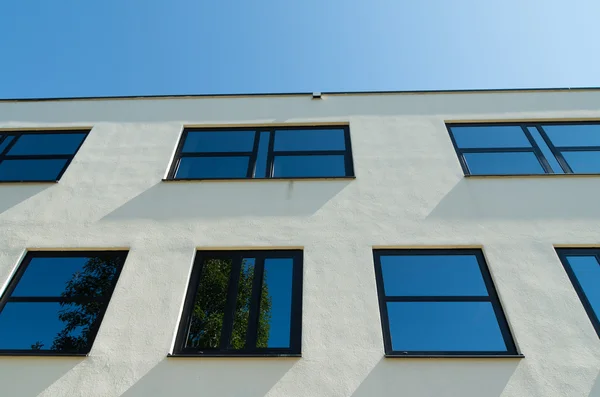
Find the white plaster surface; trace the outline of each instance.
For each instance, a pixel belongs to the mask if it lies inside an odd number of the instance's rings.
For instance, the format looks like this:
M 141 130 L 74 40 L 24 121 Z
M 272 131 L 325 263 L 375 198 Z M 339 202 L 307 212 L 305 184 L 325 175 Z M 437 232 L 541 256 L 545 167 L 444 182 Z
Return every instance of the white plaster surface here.
M 600 342 L 552 246 L 600 245 L 600 177 L 464 178 L 443 121 L 518 119 L 600 119 L 600 91 L 562 92 L 353 95 L 325 95 L 321 101 L 307 96 L 16 102 L 0 102 L 0 128 L 89 126 L 94 128 L 59 184 L 0 184 L 0 287 L 4 287 L 26 249 L 130 248 L 130 253 L 89 358 L 0 357 L 0 397 L 114 397 L 191 396 L 214 397 L 566 397 L 600 396 Z M 372 247 L 483 247 L 507 316 L 524 359 L 384 359 L 372 253 Z M 303 358 L 221 358 L 185 359 L 169 358 L 196 247 L 304 247 Z M 350 123 L 356 179 L 333 181 L 259 181 L 162 183 L 183 125 L 316 123 L 320 122 Z

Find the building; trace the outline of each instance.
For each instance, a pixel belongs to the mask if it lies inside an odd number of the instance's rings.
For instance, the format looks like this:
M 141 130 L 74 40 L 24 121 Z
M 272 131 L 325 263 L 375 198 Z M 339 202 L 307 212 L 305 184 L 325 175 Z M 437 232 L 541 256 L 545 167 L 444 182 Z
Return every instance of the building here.
M 600 127 L 600 89 L 168 97 L 0 101 L 0 395 L 8 397 L 142 397 L 155 396 L 258 397 L 381 397 L 404 395 L 414 397 L 600 397 L 600 345 L 598 328 L 600 222 Z

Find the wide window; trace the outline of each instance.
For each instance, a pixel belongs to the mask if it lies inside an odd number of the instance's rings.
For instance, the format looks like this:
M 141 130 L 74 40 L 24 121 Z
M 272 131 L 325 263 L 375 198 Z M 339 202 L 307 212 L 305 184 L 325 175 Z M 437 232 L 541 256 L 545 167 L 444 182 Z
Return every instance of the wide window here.
M 552 174 L 600 174 L 600 122 L 559 123 L 523 123 L 453 124 L 447 126 L 465 174 L 470 175 L 519 175 Z
M 588 316 L 600 337 L 600 249 L 557 249 L 557 252 L 574 287 L 587 312 Z
M 350 146 L 349 130 L 347 126 L 325 127 L 314 127 L 237 128 L 233 129 L 203 129 L 187 128 L 184 132 L 178 148 L 176 157 L 169 175 L 169 179 L 180 180 L 209 179 L 284 178 L 325 178 L 350 177 L 354 175 Z
M 72 160 L 87 135 L 88 131 L 28 131 L 8 132 L 0 131 L 0 182 L 39 182 L 58 181 Z
M 0 354 L 69 355 L 85 354 L 89 352 L 107 307 L 127 254 L 121 251 L 108 251 L 104 252 L 29 252 L 0 300 Z
M 196 258 L 176 343 L 174 355 L 231 355 L 235 356 L 286 355 L 300 355 L 301 331 L 302 279 L 302 250 L 280 250 L 276 251 L 198 251 Z
M 481 251 L 456 249 L 452 250 L 375 250 L 374 255 L 385 350 L 387 356 L 486 355 L 516 355 L 517 351 Z

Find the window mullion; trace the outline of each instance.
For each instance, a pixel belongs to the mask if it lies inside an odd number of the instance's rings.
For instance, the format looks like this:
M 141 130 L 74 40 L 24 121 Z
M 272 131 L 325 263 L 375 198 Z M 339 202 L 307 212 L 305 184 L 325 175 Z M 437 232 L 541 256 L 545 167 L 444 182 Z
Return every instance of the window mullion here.
M 267 178 L 271 178 L 273 177 L 274 169 L 274 147 L 275 131 L 270 129 L 269 134 L 269 141 L 267 159 L 267 171 L 265 177 Z
M 260 136 L 260 132 L 255 130 L 254 134 L 255 134 L 252 153 L 249 159 L 248 165 L 247 178 L 254 178 L 254 177 L 256 170 L 256 164 L 258 153 L 259 144 Z
M 543 154 L 541 150 L 531 134 L 525 126 L 521 124 L 521 128 L 532 146 L 534 154 L 535 154 L 546 173 L 553 174 L 554 172 L 548 161 Z
M 536 128 L 540 134 L 540 135 L 555 157 L 557 161 L 562 168 L 565 173 L 574 173 L 570 167 L 564 158 L 562 154 L 554 145 L 544 130 L 541 125 L 536 125 Z
M 246 342 L 246 349 L 256 349 L 256 345 L 258 336 L 258 329 L 260 317 L 260 304 L 262 289 L 264 270 L 264 257 L 261 256 L 256 258 L 252 288 L 252 293 L 250 305 L 250 309 Z

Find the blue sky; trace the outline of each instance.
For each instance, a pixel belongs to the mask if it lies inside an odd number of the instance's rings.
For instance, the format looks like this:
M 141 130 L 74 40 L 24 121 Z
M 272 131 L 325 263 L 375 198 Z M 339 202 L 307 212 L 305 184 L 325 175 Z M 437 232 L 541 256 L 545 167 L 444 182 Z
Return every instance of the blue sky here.
M 229 93 L 448 89 L 600 86 L 600 25 L 597 21 L 600 10 L 599 0 L 429 0 L 155 0 L 21 0 L 0 2 L 0 98 Z

